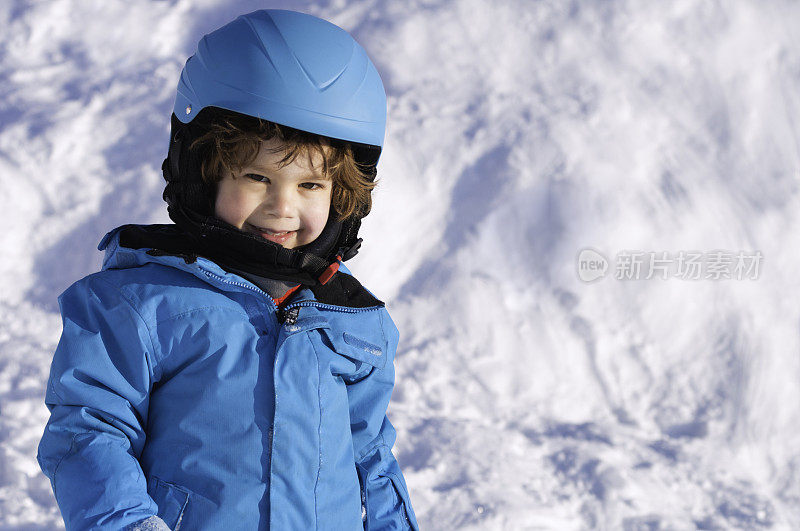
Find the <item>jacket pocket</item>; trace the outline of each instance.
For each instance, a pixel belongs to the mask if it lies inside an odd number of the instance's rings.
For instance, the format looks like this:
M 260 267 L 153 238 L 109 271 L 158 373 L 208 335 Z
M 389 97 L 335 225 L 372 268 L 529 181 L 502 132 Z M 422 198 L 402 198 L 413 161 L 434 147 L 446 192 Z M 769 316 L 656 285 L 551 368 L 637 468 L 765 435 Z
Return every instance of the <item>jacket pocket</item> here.
M 374 368 L 382 369 L 386 362 L 386 356 L 380 347 L 348 333 L 336 332 L 329 329 L 319 329 L 321 339 L 324 347 L 331 350 L 335 355 L 331 363 L 331 371 L 333 375 L 341 377 L 345 383 L 354 383 L 369 375 Z
M 386 356 L 381 347 L 373 344 L 354 335 L 346 332 L 338 333 L 328 328 L 320 330 L 327 338 L 337 353 L 355 362 L 360 368 L 361 364 L 380 369 L 384 368 L 386 361 Z
M 153 499 L 158 507 L 158 516 L 174 531 L 178 531 L 180 528 L 181 521 L 189 499 L 189 492 L 186 490 L 174 484 L 162 480 L 154 476 L 150 476 L 148 480 L 148 493 Z

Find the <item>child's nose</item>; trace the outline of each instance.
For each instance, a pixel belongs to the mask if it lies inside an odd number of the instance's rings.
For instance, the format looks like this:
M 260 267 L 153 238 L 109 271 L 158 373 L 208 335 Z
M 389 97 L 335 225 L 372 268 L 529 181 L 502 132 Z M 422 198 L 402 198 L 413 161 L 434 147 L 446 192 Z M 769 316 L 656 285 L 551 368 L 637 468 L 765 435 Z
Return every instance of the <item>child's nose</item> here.
M 273 194 L 270 194 L 269 209 L 271 213 L 277 217 L 291 217 L 293 210 L 293 200 L 292 191 L 286 187 L 280 187 L 279 189 L 275 190 Z

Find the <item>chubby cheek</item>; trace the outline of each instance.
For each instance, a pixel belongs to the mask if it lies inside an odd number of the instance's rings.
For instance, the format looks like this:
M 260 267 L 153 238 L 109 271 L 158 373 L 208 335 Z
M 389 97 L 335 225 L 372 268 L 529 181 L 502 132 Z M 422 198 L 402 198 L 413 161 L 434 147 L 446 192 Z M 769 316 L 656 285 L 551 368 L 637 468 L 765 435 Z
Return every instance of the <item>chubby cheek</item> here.
M 232 186 L 226 186 L 224 180 L 218 188 L 217 197 L 215 203 L 215 216 L 220 219 L 240 229 L 242 228 L 245 221 L 256 207 L 251 198 L 238 187 Z
M 306 210 L 303 217 L 303 225 L 305 229 L 298 236 L 298 245 L 303 245 L 314 241 L 322 232 L 328 220 L 330 208 L 330 199 L 326 201 L 321 201 Z

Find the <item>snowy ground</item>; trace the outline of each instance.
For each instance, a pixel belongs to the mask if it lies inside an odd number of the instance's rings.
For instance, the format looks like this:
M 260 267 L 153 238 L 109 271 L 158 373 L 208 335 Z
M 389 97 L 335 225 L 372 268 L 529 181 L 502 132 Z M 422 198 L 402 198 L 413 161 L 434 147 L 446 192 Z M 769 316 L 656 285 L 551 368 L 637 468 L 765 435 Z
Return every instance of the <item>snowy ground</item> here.
M 389 97 L 389 125 L 374 213 L 364 222 L 364 250 L 349 264 L 362 281 L 388 303 L 402 335 L 397 361 L 398 383 L 389 413 L 400 434 L 396 448 L 422 529 L 800 529 L 800 273 L 800 192 L 800 3 L 788 1 L 686 0 L 669 2 L 532 0 L 262 2 L 238 0 L 4 0 L 0 5 L 0 278 L 0 530 L 63 529 L 48 481 L 39 470 L 34 454 L 48 414 L 42 399 L 51 356 L 61 330 L 55 297 L 70 283 L 100 266 L 95 244 L 106 231 L 120 224 L 166 222 L 160 172 L 177 74 L 199 37 L 235 16 L 262 7 L 288 7 L 322 16 L 350 30 L 369 52 L 383 75 Z M 691 250 L 708 257 L 719 251 L 763 255 L 757 277 L 687 280 L 676 273 L 646 280 L 647 259 L 639 279 L 616 279 L 623 252 L 666 252 L 671 260 Z M 607 275 L 589 283 L 579 279 L 577 256 L 590 247 L 608 259 Z

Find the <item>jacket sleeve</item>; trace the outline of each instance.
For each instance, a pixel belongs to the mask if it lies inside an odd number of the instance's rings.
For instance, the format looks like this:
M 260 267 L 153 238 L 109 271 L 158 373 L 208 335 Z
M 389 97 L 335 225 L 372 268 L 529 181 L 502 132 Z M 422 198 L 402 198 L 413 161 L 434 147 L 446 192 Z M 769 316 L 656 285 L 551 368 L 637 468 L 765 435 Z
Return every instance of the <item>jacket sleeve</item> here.
M 147 326 L 137 311 L 116 287 L 95 275 L 77 282 L 59 297 L 63 323 L 63 331 L 52 362 L 45 400 L 51 414 L 39 445 L 37 459 L 44 474 L 49 478 L 67 530 L 78 529 L 120 530 L 156 515 L 158 507 L 147 492 L 147 482 L 138 459 L 144 447 L 150 389 L 154 380 L 153 367 L 154 344 Z
M 398 341 L 397 329 L 385 311 L 382 315 L 387 340 L 386 359 L 383 368 L 376 367 L 364 378 L 347 386 L 356 465 L 361 485 L 364 527 L 366 531 L 393 530 L 419 530 L 403 475 L 391 450 L 396 438 L 396 433 L 386 414 L 394 384 L 394 357 Z

